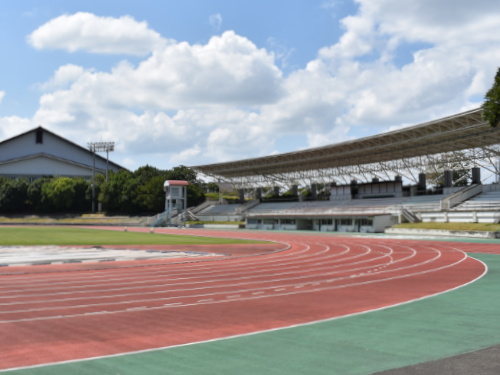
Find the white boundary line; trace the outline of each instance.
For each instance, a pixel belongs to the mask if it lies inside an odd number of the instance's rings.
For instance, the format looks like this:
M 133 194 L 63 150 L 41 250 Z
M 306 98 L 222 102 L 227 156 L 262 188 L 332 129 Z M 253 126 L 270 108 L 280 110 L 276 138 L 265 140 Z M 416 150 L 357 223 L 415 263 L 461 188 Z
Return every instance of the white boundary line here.
M 242 334 L 207 340 L 183 344 L 142 350 L 120 353 L 111 355 L 99 356 L 87 358 L 72 360 L 29 366 L 6 369 L 0 371 L 1 372 L 13 371 L 38 368 L 84 362 L 109 358 L 116 358 L 131 355 L 147 353 L 158 351 L 209 343 L 252 336 L 264 333 L 269 333 L 283 330 L 309 326 L 334 321 L 378 311 L 405 305 L 444 294 L 467 286 L 475 282 L 485 276 L 488 272 L 488 265 L 476 258 L 470 257 L 484 266 L 484 271 L 481 275 L 465 284 L 443 291 L 437 293 L 400 303 L 375 309 L 325 319 L 282 327 Z

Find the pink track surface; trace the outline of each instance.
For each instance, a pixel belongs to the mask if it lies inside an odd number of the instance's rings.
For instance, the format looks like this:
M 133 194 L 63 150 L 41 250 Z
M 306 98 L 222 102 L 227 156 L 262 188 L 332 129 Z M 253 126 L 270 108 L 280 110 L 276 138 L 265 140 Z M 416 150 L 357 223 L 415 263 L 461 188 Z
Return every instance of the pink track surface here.
M 465 252 L 500 253 L 500 246 L 468 243 L 417 241 L 274 233 L 208 231 L 163 229 L 163 233 L 187 234 L 209 236 L 256 238 L 277 241 L 285 245 L 262 246 L 258 245 L 220 247 L 220 253 L 233 255 L 193 261 L 184 259 L 157 261 L 118 262 L 103 269 L 90 266 L 41 266 L 22 268 L 23 274 L 4 274 L 0 276 L 0 369 L 4 369 L 115 354 L 178 345 L 279 328 L 363 312 L 398 304 L 435 294 L 461 286 L 480 277 L 486 271 L 483 264 L 467 256 Z

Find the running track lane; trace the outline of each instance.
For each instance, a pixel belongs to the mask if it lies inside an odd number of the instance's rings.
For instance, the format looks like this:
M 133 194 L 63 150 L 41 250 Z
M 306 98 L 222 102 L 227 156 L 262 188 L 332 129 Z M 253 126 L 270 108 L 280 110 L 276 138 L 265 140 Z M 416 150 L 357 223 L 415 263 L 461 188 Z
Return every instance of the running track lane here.
M 486 271 L 483 264 L 467 256 L 463 251 L 467 244 L 456 243 L 349 238 L 322 236 L 288 235 L 272 233 L 185 231 L 163 229 L 166 233 L 255 238 L 273 240 L 288 244 L 287 250 L 254 257 L 227 257 L 218 260 L 190 263 L 171 263 L 144 267 L 0 276 L 0 369 L 5 369 L 178 345 L 284 327 L 373 310 L 421 298 L 461 286 L 478 278 Z

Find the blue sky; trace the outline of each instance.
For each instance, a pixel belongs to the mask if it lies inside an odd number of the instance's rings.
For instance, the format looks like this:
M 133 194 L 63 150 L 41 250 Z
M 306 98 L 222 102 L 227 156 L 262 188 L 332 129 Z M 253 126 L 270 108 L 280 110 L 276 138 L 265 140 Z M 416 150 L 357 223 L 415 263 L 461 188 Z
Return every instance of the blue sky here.
M 500 64 L 500 3 L 495 0 L 415 0 L 410 3 L 399 0 L 257 0 L 249 2 L 224 0 L 136 1 L 0 0 L 0 45 L 2 49 L 0 84 L 0 141 L 41 125 L 81 145 L 97 140 L 116 141 L 117 148 L 111 159 L 133 170 L 147 164 L 167 169 L 180 164 L 195 165 L 261 156 L 345 141 L 442 117 L 479 106 Z

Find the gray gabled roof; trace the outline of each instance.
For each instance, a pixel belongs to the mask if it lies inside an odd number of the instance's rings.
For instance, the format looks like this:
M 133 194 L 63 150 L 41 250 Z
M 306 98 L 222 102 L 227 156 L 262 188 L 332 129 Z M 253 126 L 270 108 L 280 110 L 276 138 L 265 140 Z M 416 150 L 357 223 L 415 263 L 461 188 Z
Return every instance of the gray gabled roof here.
M 8 143 L 14 140 L 25 136 L 31 133 L 35 134 L 36 132 L 41 130 L 46 133 L 47 133 L 61 141 L 68 144 L 72 147 L 81 150 L 89 155 L 93 155 L 93 152 L 88 149 L 73 142 L 45 128 L 41 126 L 32 129 L 13 137 L 7 139 L 0 142 L 0 148 L 3 145 Z M 120 165 L 109 160 L 108 162 L 110 167 L 113 169 L 125 170 L 127 169 Z M 102 162 L 106 162 L 106 158 L 96 153 L 96 158 Z M 30 156 L 26 155 L 22 157 Z M 8 162 L 5 159 L 4 162 Z M 68 160 L 65 161 L 69 162 Z

